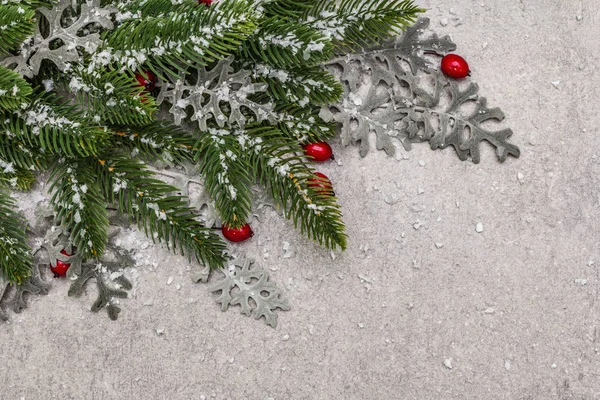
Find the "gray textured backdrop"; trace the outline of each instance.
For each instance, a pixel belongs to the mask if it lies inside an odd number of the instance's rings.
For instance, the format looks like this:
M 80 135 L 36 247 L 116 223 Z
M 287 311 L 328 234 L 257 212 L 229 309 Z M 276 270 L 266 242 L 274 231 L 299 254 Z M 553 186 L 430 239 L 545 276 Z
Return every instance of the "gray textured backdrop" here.
M 332 261 L 330 254 L 299 237 L 286 222 L 273 215 L 262 224 L 255 223 L 257 236 L 245 248 L 272 270 L 272 275 L 286 290 L 293 309 L 280 315 L 276 331 L 235 311 L 222 313 L 204 286 L 192 284 L 183 259 L 169 256 L 151 246 L 143 252 L 160 266 L 139 265 L 136 298 L 125 301 L 118 323 L 87 311 L 92 299 L 66 299 L 67 282 L 55 281 L 49 296 L 32 300 L 30 309 L 0 327 L 0 399 L 15 399 L 247 399 L 600 399 L 599 271 L 600 261 L 598 222 L 600 214 L 600 71 L 600 16 L 597 0 L 460 0 L 446 2 L 422 1 L 437 33 L 449 33 L 469 62 L 484 96 L 507 113 L 507 124 L 515 130 L 513 141 L 521 147 L 522 158 L 499 165 L 489 148 L 481 165 L 459 162 L 451 149 L 436 153 L 420 144 L 401 161 L 373 152 L 361 160 L 355 148 L 334 148 L 342 165 L 331 164 L 323 168 L 336 184 L 350 234 L 350 249 Z M 283 258 L 283 241 L 289 241 L 297 257 Z M 427 210 L 416 214 L 408 207 L 415 202 Z M 394 194 L 401 200 L 393 206 L 384 201 Z M 475 231 L 477 222 L 485 225 L 482 234 Z M 423 225 L 416 231 L 413 225 L 418 219 Z

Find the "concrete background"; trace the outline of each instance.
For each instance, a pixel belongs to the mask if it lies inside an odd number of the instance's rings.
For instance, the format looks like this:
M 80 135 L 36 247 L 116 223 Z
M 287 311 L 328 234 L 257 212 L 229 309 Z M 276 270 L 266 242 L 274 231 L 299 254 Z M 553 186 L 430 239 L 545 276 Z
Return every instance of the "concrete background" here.
M 257 236 L 243 248 L 270 269 L 272 278 L 285 288 L 293 310 L 281 313 L 277 330 L 239 314 L 236 309 L 222 313 L 204 286 L 191 283 L 186 261 L 150 246 L 141 252 L 159 267 L 142 263 L 137 267 L 136 298 L 124 301 L 119 322 L 112 322 L 103 314 L 88 313 L 94 294 L 82 299 L 66 298 L 68 282 L 55 280 L 49 296 L 30 299 L 30 308 L 0 326 L 0 399 L 526 399 L 600 399 L 599 277 L 600 123 L 598 98 L 600 93 L 600 13 L 596 0 L 458 0 L 451 2 L 421 1 L 436 33 L 450 34 L 467 60 L 489 104 L 503 108 L 523 156 L 499 165 L 488 147 L 481 164 L 461 163 L 451 151 L 433 152 L 425 145 L 418 145 L 400 161 L 375 152 L 361 160 L 355 148 L 334 148 L 343 165 L 330 164 L 322 169 L 333 180 L 342 203 L 350 237 L 350 249 L 332 260 L 330 253 L 301 238 L 287 222 L 272 214 L 255 227 Z M 289 241 L 296 257 L 282 258 L 283 241 Z M 408 208 L 415 202 L 427 209 L 415 215 Z M 384 201 L 393 194 L 401 200 L 393 206 Z M 417 219 L 424 225 L 416 231 L 412 225 Z M 476 223 L 483 223 L 484 232 L 476 233 Z

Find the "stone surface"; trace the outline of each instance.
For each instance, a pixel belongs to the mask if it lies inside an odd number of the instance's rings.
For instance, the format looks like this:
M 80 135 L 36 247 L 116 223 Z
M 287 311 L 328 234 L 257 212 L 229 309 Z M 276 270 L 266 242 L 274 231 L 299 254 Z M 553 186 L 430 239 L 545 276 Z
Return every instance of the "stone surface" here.
M 10 314 L 10 324 L 0 324 L 0 342 L 3 346 L 0 374 L 1 397 L 8 399 L 205 399 L 594 399 L 600 391 L 599 327 L 600 193 L 600 117 L 598 113 L 600 12 L 595 1 L 452 1 L 452 8 L 463 24 L 440 26 L 441 18 L 451 19 L 448 2 L 421 0 L 438 34 L 451 34 L 460 54 L 468 59 L 483 96 L 506 112 L 506 124 L 514 130 L 513 142 L 521 148 L 521 157 L 498 164 L 491 148 L 484 148 L 481 164 L 461 163 L 450 150 L 432 152 L 427 145 L 415 145 L 406 162 L 372 151 L 363 160 L 354 147 L 343 148 L 334 141 L 336 156 L 344 166 L 332 163 L 318 167 L 335 182 L 350 235 L 350 250 L 333 254 L 300 237 L 275 211 L 254 225 L 256 236 L 245 245 L 248 255 L 258 259 L 266 250 L 272 257 L 261 262 L 267 268 L 279 266 L 270 274 L 285 290 L 293 310 L 281 313 L 277 330 L 234 312 L 222 313 L 205 285 L 166 286 L 167 277 L 186 273 L 187 259 L 169 255 L 152 244 L 139 253 L 137 295 L 120 303 L 123 309 L 117 322 L 89 311 L 89 299 L 67 299 L 68 282 L 56 279 L 48 296 L 33 299 L 24 314 Z M 417 202 L 427 208 L 418 216 L 423 225 L 417 230 L 411 228 L 416 219 L 405 205 Z M 284 241 L 299 254 L 294 258 L 279 257 Z M 476 221 L 485 221 L 485 234 L 478 235 L 473 228 Z M 371 277 L 370 291 L 356 276 Z M 385 203 L 394 193 L 400 198 L 396 204 Z M 435 242 L 444 242 L 443 249 L 431 249 Z M 156 299 L 151 307 L 143 306 L 147 298 Z M 560 91 L 549 83 L 560 79 Z M 452 358 L 452 371 L 442 364 Z M 419 159 L 427 161 L 423 167 L 415 168 Z M 428 189 L 418 196 L 419 185 Z M 526 179 L 515 179 L 521 171 Z

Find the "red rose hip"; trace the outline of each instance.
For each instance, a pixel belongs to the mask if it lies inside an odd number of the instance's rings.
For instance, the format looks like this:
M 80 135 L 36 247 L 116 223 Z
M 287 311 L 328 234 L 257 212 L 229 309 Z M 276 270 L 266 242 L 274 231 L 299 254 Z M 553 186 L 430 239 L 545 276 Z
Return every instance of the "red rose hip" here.
M 443 73 L 449 77 L 457 79 L 461 79 L 466 77 L 470 75 L 469 66 L 465 59 L 458 55 L 454 54 L 448 54 L 442 58 L 441 65 L 441 69 Z
M 242 242 L 252 237 L 254 233 L 253 232 L 249 224 L 245 224 L 239 228 L 231 228 L 224 225 L 222 227 L 222 233 L 224 237 L 228 240 L 232 242 Z
M 70 263 L 67 263 L 60 260 L 56 260 L 56 266 L 51 266 L 50 269 L 54 274 L 55 277 L 60 277 L 60 276 L 64 277 L 70 267 Z M 71 256 L 71 254 L 69 254 L 63 249 L 60 253 L 67 256 Z
M 315 191 L 323 193 L 330 195 L 335 195 L 332 184 L 328 177 L 324 174 L 320 172 L 315 172 L 313 177 L 309 178 L 307 181 L 307 186 L 314 189 Z
M 314 143 L 305 144 L 304 149 L 305 155 L 311 159 L 316 162 L 324 162 L 334 158 L 332 149 L 330 145 L 326 142 L 318 142 Z
M 154 89 L 156 87 L 157 79 L 156 75 L 151 71 L 149 70 L 145 70 L 141 73 L 139 72 L 135 74 L 136 79 L 142 87 L 143 86 L 146 90 L 150 91 Z

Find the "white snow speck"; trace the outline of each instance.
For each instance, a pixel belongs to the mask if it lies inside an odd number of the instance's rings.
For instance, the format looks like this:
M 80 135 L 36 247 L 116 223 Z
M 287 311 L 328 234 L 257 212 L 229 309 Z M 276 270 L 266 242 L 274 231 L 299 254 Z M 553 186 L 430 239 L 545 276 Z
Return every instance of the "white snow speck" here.
M 448 358 L 443 361 L 443 365 L 448 369 L 452 370 L 453 369 L 452 362 L 453 361 L 452 358 Z
M 171 285 L 173 282 L 174 278 L 171 276 L 170 276 L 167 281 L 167 285 Z
M 484 227 L 482 223 L 481 222 L 477 223 L 477 224 L 475 229 L 477 233 L 482 233 L 484 231 Z

